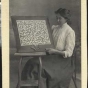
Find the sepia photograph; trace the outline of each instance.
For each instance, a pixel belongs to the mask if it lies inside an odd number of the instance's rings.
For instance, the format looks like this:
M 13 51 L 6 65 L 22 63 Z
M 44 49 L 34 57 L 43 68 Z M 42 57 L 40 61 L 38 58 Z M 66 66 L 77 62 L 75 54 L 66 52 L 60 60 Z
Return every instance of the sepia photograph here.
M 81 0 L 9 0 L 9 88 L 81 88 L 81 37 Z

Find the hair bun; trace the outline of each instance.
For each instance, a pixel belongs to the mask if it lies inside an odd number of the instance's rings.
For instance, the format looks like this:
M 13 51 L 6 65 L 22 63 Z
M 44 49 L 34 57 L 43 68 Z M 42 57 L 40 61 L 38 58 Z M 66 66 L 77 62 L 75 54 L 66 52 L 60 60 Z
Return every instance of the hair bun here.
M 57 14 L 59 14 L 64 17 L 68 17 L 69 16 L 70 18 L 71 15 L 70 10 L 68 10 L 64 8 L 60 8 L 56 11 L 54 12 Z
M 70 17 L 71 15 L 70 10 L 66 10 L 66 14 Z

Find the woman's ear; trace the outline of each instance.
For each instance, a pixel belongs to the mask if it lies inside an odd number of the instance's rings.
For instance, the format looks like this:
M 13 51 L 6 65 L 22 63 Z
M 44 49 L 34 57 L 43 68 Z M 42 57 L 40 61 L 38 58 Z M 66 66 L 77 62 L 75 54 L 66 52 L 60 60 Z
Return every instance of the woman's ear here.
M 68 22 L 68 18 L 65 18 L 66 22 Z

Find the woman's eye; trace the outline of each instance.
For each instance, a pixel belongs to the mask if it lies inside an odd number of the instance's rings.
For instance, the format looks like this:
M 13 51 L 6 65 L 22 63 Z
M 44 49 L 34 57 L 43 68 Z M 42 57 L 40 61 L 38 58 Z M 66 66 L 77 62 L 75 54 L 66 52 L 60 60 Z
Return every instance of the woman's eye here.
M 61 17 L 57 18 L 60 20 L 61 20 Z

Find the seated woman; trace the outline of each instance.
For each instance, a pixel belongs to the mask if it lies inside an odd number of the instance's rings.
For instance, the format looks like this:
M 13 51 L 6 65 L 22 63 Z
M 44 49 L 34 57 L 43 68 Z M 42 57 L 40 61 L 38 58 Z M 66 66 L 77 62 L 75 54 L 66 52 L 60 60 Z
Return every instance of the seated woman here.
M 42 66 L 43 64 L 42 71 L 42 80 L 43 78 L 42 84 L 43 84 L 42 88 L 69 88 L 69 84 L 72 76 L 73 75 L 74 67 L 72 63 L 71 62 L 72 58 L 70 57 L 72 56 L 75 45 L 75 33 L 73 29 L 68 25 L 70 21 L 69 22 L 70 12 L 71 11 L 61 8 L 59 9 L 55 12 L 58 23 L 59 24 L 55 26 L 52 26 L 53 34 L 52 34 L 55 46 L 55 49 L 50 48 L 45 50 L 49 53 L 49 55 L 43 56 L 42 57 Z M 32 78 L 33 79 L 38 79 L 38 66 L 39 62 L 37 58 L 38 57 L 34 57 L 37 59 L 32 59 L 27 62 L 23 70 L 22 74 L 22 78 L 23 80 Z

